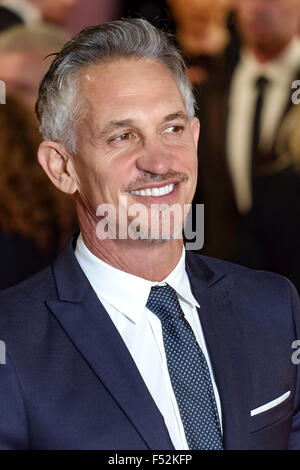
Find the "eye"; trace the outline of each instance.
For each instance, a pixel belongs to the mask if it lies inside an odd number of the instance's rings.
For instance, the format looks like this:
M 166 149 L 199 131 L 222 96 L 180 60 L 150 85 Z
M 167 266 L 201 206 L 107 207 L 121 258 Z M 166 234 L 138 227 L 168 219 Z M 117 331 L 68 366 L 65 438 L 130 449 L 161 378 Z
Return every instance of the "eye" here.
M 133 136 L 134 135 L 130 132 L 125 132 L 127 133 L 122 133 L 122 134 L 118 136 L 113 139 L 114 141 L 121 142 L 126 141 L 132 138 Z
M 178 134 L 183 131 L 184 127 L 180 125 L 172 125 L 174 126 L 170 126 L 163 131 L 164 133 L 169 134 Z

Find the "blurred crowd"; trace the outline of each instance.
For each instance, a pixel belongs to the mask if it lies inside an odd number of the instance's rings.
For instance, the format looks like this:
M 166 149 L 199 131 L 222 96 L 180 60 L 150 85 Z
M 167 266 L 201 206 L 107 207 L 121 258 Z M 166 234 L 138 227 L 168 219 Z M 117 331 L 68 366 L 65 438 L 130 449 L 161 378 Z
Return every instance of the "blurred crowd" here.
M 286 276 L 300 289 L 300 131 L 300 0 L 44 0 L 0 0 L 0 78 L 6 87 L 6 104 L 0 104 L 0 254 L 1 260 L 0 289 L 16 283 L 42 268 L 55 257 L 68 237 L 76 228 L 73 200 L 54 189 L 38 165 L 36 153 L 40 140 L 34 109 L 39 84 L 53 57 L 68 39 L 86 26 L 124 17 L 143 17 L 175 34 L 186 58 L 188 76 L 193 85 L 201 128 L 198 152 L 199 167 L 198 184 L 194 202 L 205 204 L 205 242 L 201 253 L 255 268 L 273 271 Z

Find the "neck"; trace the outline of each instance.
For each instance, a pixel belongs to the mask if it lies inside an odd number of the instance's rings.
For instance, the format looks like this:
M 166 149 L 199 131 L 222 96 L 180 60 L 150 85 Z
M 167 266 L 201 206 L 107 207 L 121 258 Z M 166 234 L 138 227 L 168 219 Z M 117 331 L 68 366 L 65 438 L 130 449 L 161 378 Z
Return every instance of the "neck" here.
M 114 239 L 110 238 L 102 239 L 98 239 L 96 231 L 97 221 L 85 211 L 78 210 L 78 218 L 82 236 L 85 244 L 90 251 L 97 257 L 108 264 L 123 271 L 151 281 L 159 282 L 165 279 L 168 275 L 176 266 L 182 254 L 183 244 L 182 238 L 178 239 L 161 241 L 152 241 L 140 239 L 134 240 L 129 238 L 125 239 Z
M 97 236 L 93 237 L 86 231 L 82 227 L 81 231 L 84 242 L 88 249 L 97 257 L 108 264 L 116 268 L 142 278 L 152 281 L 159 282 L 166 278 L 178 263 L 182 253 L 183 244 L 182 240 L 162 241 L 132 240 L 113 240 L 109 239 L 103 240 L 99 240 Z
M 263 43 L 245 44 L 244 48 L 252 53 L 255 57 L 257 61 L 263 64 L 269 62 L 276 60 L 280 55 L 286 48 L 290 43 L 292 39 L 292 36 L 284 41 L 276 43 L 276 42 L 268 44 Z

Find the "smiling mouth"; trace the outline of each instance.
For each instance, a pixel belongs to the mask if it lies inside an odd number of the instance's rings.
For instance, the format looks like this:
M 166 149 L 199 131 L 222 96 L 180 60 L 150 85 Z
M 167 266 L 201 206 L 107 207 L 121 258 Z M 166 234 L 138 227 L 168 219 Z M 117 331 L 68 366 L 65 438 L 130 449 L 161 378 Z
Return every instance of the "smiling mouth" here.
M 166 195 L 172 192 L 174 188 L 175 185 L 176 184 L 172 183 L 167 185 L 159 187 L 147 188 L 139 190 L 128 191 L 132 194 L 140 196 L 152 196 L 157 197 Z

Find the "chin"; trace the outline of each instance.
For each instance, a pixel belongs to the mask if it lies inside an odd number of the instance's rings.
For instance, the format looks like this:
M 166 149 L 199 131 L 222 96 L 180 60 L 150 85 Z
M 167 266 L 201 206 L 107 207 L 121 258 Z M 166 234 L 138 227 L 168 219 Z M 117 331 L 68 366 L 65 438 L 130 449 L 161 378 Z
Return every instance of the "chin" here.
M 134 227 L 134 234 L 132 237 L 132 233 L 129 226 L 129 238 L 143 240 L 155 243 L 160 243 L 169 242 L 178 239 L 183 239 L 183 223 L 170 228 L 164 229 L 161 225 L 157 226 L 153 226 L 149 227 L 140 225 Z

